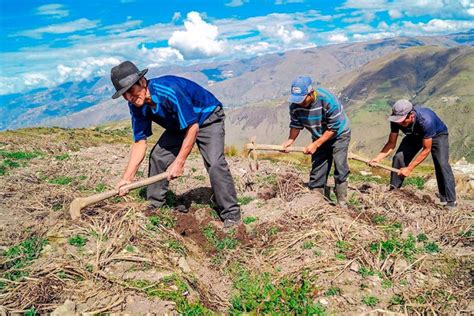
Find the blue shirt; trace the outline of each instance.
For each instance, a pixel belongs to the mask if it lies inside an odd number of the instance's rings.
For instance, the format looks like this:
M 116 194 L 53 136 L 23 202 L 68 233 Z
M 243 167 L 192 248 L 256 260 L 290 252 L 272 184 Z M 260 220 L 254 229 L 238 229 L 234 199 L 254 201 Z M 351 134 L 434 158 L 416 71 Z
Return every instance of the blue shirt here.
M 337 98 L 332 93 L 325 89 L 318 87 L 316 90 L 316 97 L 313 103 L 307 108 L 299 106 L 298 104 L 290 104 L 290 128 L 302 129 L 305 128 L 312 134 L 312 138 L 315 139 L 319 138 L 327 130 L 331 130 L 335 132 L 335 137 L 351 132 L 350 122 L 344 110 L 342 105 Z
M 197 122 L 200 126 L 221 103 L 213 94 L 194 82 L 187 79 L 175 76 L 164 76 L 148 80 L 148 88 L 150 92 L 152 101 L 156 104 L 156 109 L 146 104 L 138 108 L 129 102 L 134 142 L 145 139 L 152 135 L 152 121 L 166 129 L 180 131 Z
M 432 138 L 438 135 L 448 133 L 448 128 L 436 114 L 435 112 L 428 108 L 419 106 L 414 106 L 415 119 L 414 123 L 410 126 L 405 128 L 396 123 L 391 122 L 391 133 L 398 133 L 400 129 L 404 134 L 408 135 L 412 135 L 422 137 L 426 139 Z

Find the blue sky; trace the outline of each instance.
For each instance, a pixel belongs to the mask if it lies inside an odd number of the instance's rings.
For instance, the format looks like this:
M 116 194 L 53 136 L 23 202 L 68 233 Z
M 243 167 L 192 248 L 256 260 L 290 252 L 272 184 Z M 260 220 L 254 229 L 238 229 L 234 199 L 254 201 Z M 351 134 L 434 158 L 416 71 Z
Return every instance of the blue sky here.
M 20 93 L 43 87 L 52 87 L 63 82 L 83 80 L 94 76 L 108 74 L 112 66 L 126 59 L 132 60 L 141 67 L 154 67 L 172 64 L 185 65 L 195 63 L 249 57 L 294 49 L 399 36 L 432 35 L 460 32 L 474 28 L 474 0 L 351 0 L 329 1 L 291 0 L 254 0 L 196 1 L 172 0 L 70 1 L 0 0 L 0 94 Z

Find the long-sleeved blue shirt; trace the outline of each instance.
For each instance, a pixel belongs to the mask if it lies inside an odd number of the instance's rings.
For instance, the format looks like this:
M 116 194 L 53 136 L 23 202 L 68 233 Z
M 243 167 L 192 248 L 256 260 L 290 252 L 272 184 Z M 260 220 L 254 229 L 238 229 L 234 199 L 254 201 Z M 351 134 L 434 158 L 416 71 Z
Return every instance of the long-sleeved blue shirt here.
M 319 87 L 315 90 L 316 96 L 315 101 L 307 108 L 299 106 L 298 104 L 290 104 L 290 128 L 302 129 L 305 128 L 311 133 L 313 140 L 319 138 L 327 130 L 331 130 L 336 133 L 335 137 L 345 134 L 350 133 L 350 122 L 339 100 L 330 92 L 325 89 Z
M 138 108 L 129 102 L 134 142 L 142 140 L 152 135 L 152 121 L 166 129 L 175 130 L 184 130 L 189 126 L 197 122 L 200 126 L 221 103 L 213 94 L 196 83 L 187 79 L 175 76 L 164 76 L 148 80 L 148 88 L 150 92 L 152 101 L 156 104 L 156 109 L 146 104 Z

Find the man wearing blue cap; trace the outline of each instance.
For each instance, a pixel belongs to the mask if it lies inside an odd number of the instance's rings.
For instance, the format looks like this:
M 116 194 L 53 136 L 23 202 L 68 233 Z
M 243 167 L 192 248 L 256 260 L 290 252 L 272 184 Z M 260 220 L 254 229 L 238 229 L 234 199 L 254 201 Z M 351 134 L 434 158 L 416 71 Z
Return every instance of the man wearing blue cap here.
M 130 111 L 134 141 L 131 151 L 129 162 L 122 178 L 117 185 L 122 195 L 127 193 L 119 188 L 131 182 L 145 156 L 147 148 L 146 139 L 152 135 L 152 122 L 161 125 L 165 130 L 150 154 L 149 177 L 167 171 L 169 180 L 182 175 L 186 160 L 196 142 L 203 158 L 205 166 L 208 172 L 216 203 L 219 208 L 219 214 L 226 228 L 238 225 L 241 219 L 240 208 L 237 202 L 235 186 L 227 163 L 224 156 L 224 137 L 225 133 L 224 122 L 225 117 L 221 102 L 214 95 L 197 84 L 184 78 L 173 76 L 164 76 L 147 80 L 144 76 L 148 69 L 140 71 L 131 61 L 126 61 L 111 69 L 111 79 L 117 91 L 112 98 L 123 96 L 128 103 Z M 161 207 L 165 202 L 165 196 L 168 186 L 168 181 L 162 181 L 148 186 L 147 195 L 151 208 Z M 187 211 L 181 207 L 180 211 Z
M 349 168 L 347 158 L 351 132 L 349 120 L 339 100 L 328 90 L 321 88 L 314 89 L 312 79 L 307 76 L 299 76 L 292 82 L 289 100 L 290 104 L 290 131 L 288 140 L 282 144 L 284 148 L 291 146 L 304 127 L 311 133 L 313 142 L 304 148 L 304 153 L 312 155 L 312 168 L 308 185 L 310 189 L 318 191 L 329 199 L 331 190 L 326 185 L 333 160 L 335 168 L 334 176 L 335 180 L 335 191 L 338 204 L 344 206 L 346 202 L 347 192 L 347 180 L 349 173 Z
M 432 154 L 440 199 L 449 208 L 456 208 L 455 179 L 449 161 L 449 151 L 448 130 L 446 126 L 438 116 L 431 109 L 419 106 L 415 106 L 407 100 L 401 99 L 396 102 L 392 108 L 392 114 L 389 118 L 391 130 L 388 140 L 381 151 L 375 158 L 370 161 L 370 164 L 379 162 L 390 154 L 396 146 L 398 135 L 400 130 L 406 135 L 403 139 L 396 153 L 393 158 L 392 166 L 401 170 L 397 173 L 391 172 L 390 189 L 397 189 L 401 187 L 405 177 L 409 176 L 413 169 L 426 159 L 429 154 Z

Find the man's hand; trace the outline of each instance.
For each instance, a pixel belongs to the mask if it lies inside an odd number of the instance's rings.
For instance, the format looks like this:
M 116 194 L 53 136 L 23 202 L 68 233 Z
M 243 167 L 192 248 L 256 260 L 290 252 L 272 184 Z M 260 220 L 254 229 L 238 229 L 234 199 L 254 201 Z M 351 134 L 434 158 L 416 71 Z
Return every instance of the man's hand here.
M 408 167 L 403 167 L 402 169 L 401 167 L 398 173 L 398 175 L 404 177 L 408 177 L 409 175 L 412 171 L 412 169 Z
M 168 174 L 168 181 L 176 178 L 182 175 L 184 170 L 184 161 L 183 161 L 176 159 L 168 168 L 167 170 Z
M 128 194 L 129 190 L 121 188 L 123 187 L 123 186 L 131 183 L 131 181 L 125 179 L 121 179 L 116 185 L 116 188 L 119 192 L 119 196 L 123 196 L 127 194 Z
M 289 139 L 282 144 L 283 150 L 282 148 L 281 152 L 287 153 L 290 152 L 286 149 L 289 147 L 294 143 L 294 140 L 293 139 Z
M 368 162 L 368 165 L 373 167 L 380 162 L 380 160 L 376 158 L 372 159 Z
M 318 149 L 318 145 L 314 143 L 311 143 L 311 144 L 305 147 L 304 150 L 304 154 L 310 155 L 314 154 L 317 150 Z

